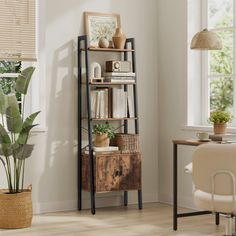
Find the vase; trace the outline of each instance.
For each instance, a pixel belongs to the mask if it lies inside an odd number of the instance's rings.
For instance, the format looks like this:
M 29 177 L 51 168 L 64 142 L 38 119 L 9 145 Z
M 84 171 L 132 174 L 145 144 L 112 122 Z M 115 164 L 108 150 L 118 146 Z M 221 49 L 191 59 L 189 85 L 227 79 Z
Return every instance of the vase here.
M 116 28 L 116 31 L 112 39 L 113 40 L 114 48 L 119 49 L 124 49 L 125 44 L 126 40 L 126 36 L 123 33 L 121 28 Z
M 108 138 L 108 134 L 96 134 L 95 137 L 95 141 L 94 143 L 95 147 L 108 147 L 110 142 L 110 139 Z
M 109 42 L 106 38 L 102 37 L 99 39 L 99 43 L 98 44 L 100 48 L 108 48 L 109 46 Z
M 225 134 L 226 132 L 226 130 L 227 124 L 225 123 L 218 124 L 214 123 L 214 134 Z
M 30 227 L 32 222 L 32 194 L 31 189 L 27 189 L 22 192 L 18 193 L 14 193 L 12 194 L 10 193 L 6 190 L 1 190 L 0 193 L 0 228 L 3 229 L 18 229 L 23 228 Z

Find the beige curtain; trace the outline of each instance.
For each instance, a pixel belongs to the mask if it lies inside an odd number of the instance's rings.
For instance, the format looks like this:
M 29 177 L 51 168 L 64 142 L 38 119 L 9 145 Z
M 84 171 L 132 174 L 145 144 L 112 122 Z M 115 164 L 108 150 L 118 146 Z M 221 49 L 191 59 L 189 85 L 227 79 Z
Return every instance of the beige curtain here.
M 9 60 L 32 61 L 36 60 L 35 35 L 35 0 L 0 0 L 0 60 Z

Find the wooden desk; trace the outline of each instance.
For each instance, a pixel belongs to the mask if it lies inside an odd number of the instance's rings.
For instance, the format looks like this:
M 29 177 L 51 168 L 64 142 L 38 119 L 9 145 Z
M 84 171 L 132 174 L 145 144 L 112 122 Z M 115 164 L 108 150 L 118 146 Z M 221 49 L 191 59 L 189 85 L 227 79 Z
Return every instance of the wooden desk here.
M 171 141 L 173 142 L 173 230 L 177 231 L 178 223 L 177 221 L 179 217 L 186 217 L 200 215 L 208 214 L 212 214 L 212 212 L 206 211 L 199 211 L 183 213 L 178 213 L 178 167 L 178 145 L 197 146 L 202 144 L 206 144 L 208 142 L 203 142 L 196 140 L 175 140 Z M 216 225 L 219 225 L 219 213 L 216 213 L 215 221 Z

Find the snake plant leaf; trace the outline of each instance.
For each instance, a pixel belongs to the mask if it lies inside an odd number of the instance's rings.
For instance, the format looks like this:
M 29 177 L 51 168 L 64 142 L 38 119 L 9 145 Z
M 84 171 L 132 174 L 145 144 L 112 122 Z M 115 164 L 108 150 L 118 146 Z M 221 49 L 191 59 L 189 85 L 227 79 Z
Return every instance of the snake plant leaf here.
M 14 158 L 21 160 L 23 160 L 29 158 L 31 156 L 34 146 L 35 145 L 25 144 L 23 145 L 19 145 L 19 146 L 16 150 L 15 148 L 14 154 Z
M 4 125 L 0 124 L 0 143 L 3 144 L 3 143 L 6 144 L 11 144 L 11 140 L 6 130 L 3 126 Z
M 0 114 L 6 114 L 6 110 L 8 106 L 8 102 L 7 95 L 4 94 L 1 88 L 0 89 Z
M 23 70 L 16 80 L 16 91 L 22 94 L 27 94 L 28 87 L 34 71 L 36 69 L 33 67 L 27 67 L 27 68 Z
M 7 157 L 11 156 L 13 153 L 12 145 L 10 144 L 3 144 L 5 143 L 1 144 L 0 149 L 0 155 Z
M 7 125 L 9 131 L 15 133 L 20 133 L 20 132 L 22 129 L 22 122 L 20 113 L 18 109 L 14 106 L 9 106 L 6 111 Z
M 38 125 L 39 124 L 34 124 L 36 125 L 30 125 L 24 128 L 23 127 L 18 137 L 17 142 L 19 144 L 26 144 L 28 139 L 30 130 L 34 127 Z

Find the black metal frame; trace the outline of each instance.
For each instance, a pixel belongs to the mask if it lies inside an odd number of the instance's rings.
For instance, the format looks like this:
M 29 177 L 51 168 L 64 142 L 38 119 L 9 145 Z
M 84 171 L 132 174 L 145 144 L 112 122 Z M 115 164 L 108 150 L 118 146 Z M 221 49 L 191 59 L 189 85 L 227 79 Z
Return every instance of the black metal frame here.
M 91 190 L 90 188 L 91 206 L 91 213 L 95 214 L 96 210 L 95 201 L 95 194 L 94 171 L 94 162 L 92 142 L 92 129 L 91 106 L 90 95 L 91 89 L 91 85 L 89 82 L 89 67 L 88 65 L 89 61 L 87 40 L 87 36 L 83 35 L 78 37 L 78 96 L 78 210 L 82 210 L 82 94 L 82 52 L 86 53 L 85 54 L 86 84 L 87 102 L 86 100 L 87 105 L 88 121 L 88 145 L 89 149 L 90 171 L 90 181 Z M 137 97 L 137 74 L 136 67 L 135 46 L 135 42 L 134 38 L 130 38 L 126 40 L 125 48 L 127 49 L 129 44 L 131 45 L 131 49 L 133 49 L 132 54 L 132 64 L 133 72 L 136 74 L 135 79 L 135 83 L 133 84 L 134 102 L 134 110 L 136 119 L 135 120 L 135 133 L 138 134 L 139 132 L 138 108 Z M 138 191 L 138 203 L 139 209 L 142 209 L 142 191 L 140 188 Z M 128 192 L 124 190 L 124 205 L 127 206 L 128 204 Z M 128 133 L 128 124 L 127 120 L 124 120 L 124 133 Z M 124 60 L 128 60 L 128 52 L 124 50 Z M 124 85 L 124 90 L 127 91 L 127 85 Z
M 178 145 L 199 146 L 198 145 L 200 144 L 186 144 L 180 143 L 182 144 L 174 143 L 173 144 L 173 230 L 176 231 L 178 227 L 178 218 L 185 217 L 195 216 L 208 214 L 212 214 L 212 212 L 208 211 L 199 211 L 183 213 L 178 213 L 178 149 Z M 220 224 L 220 220 L 219 213 L 216 213 L 215 216 L 215 224 L 218 225 Z

